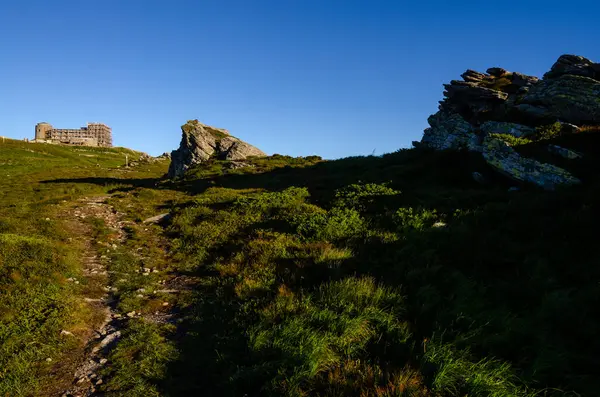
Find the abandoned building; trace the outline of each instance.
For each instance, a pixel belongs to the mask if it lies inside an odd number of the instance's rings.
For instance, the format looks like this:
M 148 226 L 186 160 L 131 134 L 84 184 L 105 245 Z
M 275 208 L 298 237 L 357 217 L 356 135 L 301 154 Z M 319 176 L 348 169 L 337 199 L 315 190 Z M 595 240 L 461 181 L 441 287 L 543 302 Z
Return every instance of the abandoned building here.
M 103 123 L 88 123 L 87 126 L 79 129 L 56 129 L 49 123 L 43 122 L 37 124 L 35 128 L 35 142 L 60 143 L 70 145 L 92 146 L 107 147 L 112 147 L 112 129 Z

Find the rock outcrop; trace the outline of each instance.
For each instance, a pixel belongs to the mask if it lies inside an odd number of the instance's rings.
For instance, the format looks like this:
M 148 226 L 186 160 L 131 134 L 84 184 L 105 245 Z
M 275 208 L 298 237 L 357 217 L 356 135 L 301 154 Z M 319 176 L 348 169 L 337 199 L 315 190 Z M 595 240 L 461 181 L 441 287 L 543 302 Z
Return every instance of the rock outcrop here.
M 557 186 L 578 184 L 580 181 L 562 168 L 550 164 L 542 163 L 532 159 L 522 157 L 512 148 L 506 143 L 497 139 L 486 138 L 484 142 L 483 156 L 487 163 L 500 172 L 520 182 L 535 184 L 547 190 L 554 190 Z
M 492 134 L 511 135 L 516 138 L 528 138 L 536 135 L 536 128 L 558 122 L 562 123 L 561 133 L 573 133 L 579 130 L 578 125 L 600 125 L 600 63 L 595 63 L 581 56 L 562 55 L 542 79 L 494 67 L 484 73 L 468 70 L 461 76 L 464 80 L 454 80 L 445 85 L 444 98 L 440 103 L 439 111 L 427 119 L 431 127 L 426 129 L 420 145 L 438 150 L 459 149 L 481 152 L 488 163 L 514 179 L 550 189 L 560 185 L 579 183 L 577 179 L 564 170 L 549 164 L 543 164 L 531 159 L 524 159 L 514 150 L 498 139 L 494 139 Z
M 171 162 L 168 173 L 171 178 L 183 175 L 186 170 L 192 166 L 206 161 L 212 158 L 223 160 L 242 160 L 252 156 L 259 157 L 267 156 L 266 154 L 257 148 L 241 140 L 230 135 L 227 130 L 217 128 L 205 125 L 196 120 L 191 120 L 181 127 L 182 131 L 182 139 L 179 148 L 171 153 Z

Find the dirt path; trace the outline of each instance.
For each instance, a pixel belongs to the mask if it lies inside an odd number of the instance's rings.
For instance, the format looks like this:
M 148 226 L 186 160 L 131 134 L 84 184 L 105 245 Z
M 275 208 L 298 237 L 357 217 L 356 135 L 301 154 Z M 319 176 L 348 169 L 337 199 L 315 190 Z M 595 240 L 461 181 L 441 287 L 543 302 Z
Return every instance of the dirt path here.
M 83 300 L 92 311 L 94 320 L 90 329 L 82 338 L 82 349 L 78 352 L 73 352 L 75 357 L 69 364 L 72 375 L 71 384 L 56 395 L 67 397 L 97 396 L 96 387 L 104 382 L 99 371 L 107 362 L 107 354 L 119 340 L 124 321 L 116 311 L 111 293 L 114 287 L 108 284 L 108 276 L 109 256 L 105 254 L 117 248 L 124 240 L 126 235 L 123 229 L 126 223 L 122 220 L 122 216 L 106 203 L 107 196 L 80 199 L 77 206 L 64 216 L 68 218 L 74 235 L 73 239 L 78 239 L 84 248 L 84 252 L 82 264 L 82 275 L 85 280 L 69 279 L 70 282 L 85 284 Z M 111 232 L 101 241 L 94 241 L 94 231 L 90 221 L 94 219 L 101 220 Z M 62 374 L 66 379 L 68 374 L 63 373 L 68 371 L 65 367 Z
M 111 352 L 115 349 L 131 327 L 131 322 L 159 325 L 176 325 L 181 319 L 182 313 L 179 303 L 189 298 L 197 281 L 195 277 L 181 274 L 168 268 L 174 263 L 168 254 L 168 243 L 157 224 L 166 217 L 164 213 L 141 221 L 135 217 L 125 220 L 127 214 L 117 211 L 115 207 L 134 213 L 135 209 L 128 200 L 109 196 L 82 198 L 61 212 L 60 218 L 67 223 L 72 242 L 82 248 L 80 279 L 72 278 L 67 281 L 80 285 L 81 311 L 92 313 L 85 319 L 84 329 L 63 330 L 65 338 L 77 338 L 77 348 L 70 351 L 54 368 L 51 375 L 52 381 L 44 395 L 60 397 L 91 397 L 104 395 L 103 390 L 111 387 L 112 377 L 111 366 L 122 368 L 123 362 L 112 362 Z M 136 372 L 136 365 L 127 368 L 133 377 L 142 376 Z

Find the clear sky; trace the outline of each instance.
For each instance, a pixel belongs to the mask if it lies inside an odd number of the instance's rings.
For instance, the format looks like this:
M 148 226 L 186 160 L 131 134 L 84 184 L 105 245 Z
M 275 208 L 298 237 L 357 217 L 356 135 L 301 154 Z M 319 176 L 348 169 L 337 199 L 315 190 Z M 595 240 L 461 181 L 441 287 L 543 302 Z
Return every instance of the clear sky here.
M 469 68 L 482 71 L 494 65 L 540 77 L 562 53 L 579 54 L 600 62 L 600 6 L 593 1 L 511 1 L 245 0 L 76 0 L 0 0 L 0 135 L 17 138 L 33 137 L 35 123 L 43 120 L 61 128 L 76 128 L 97 120 L 112 126 L 115 144 L 157 154 L 177 148 L 180 138 L 180 126 L 190 118 L 225 129 L 271 154 L 312 155 L 334 158 L 352 155 L 391 152 L 421 138 L 427 117 L 437 109 L 437 103 L 442 97 L 443 85 Z

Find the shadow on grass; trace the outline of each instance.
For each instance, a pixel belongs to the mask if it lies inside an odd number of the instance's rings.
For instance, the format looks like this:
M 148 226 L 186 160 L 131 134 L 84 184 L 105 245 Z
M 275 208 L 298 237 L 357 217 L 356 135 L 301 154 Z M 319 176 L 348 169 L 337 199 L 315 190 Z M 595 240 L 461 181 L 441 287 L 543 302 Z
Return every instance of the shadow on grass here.
M 46 184 L 75 183 L 88 184 L 93 184 L 103 186 L 125 185 L 125 187 L 120 187 L 112 189 L 111 192 L 126 191 L 133 188 L 146 188 L 151 189 L 158 188 L 158 185 L 161 180 L 160 178 L 131 178 L 133 179 L 123 178 L 97 177 L 87 177 L 83 178 L 63 178 L 44 180 L 39 183 Z
M 145 179 L 92 178 L 55 180 L 46 183 L 75 182 L 122 186 L 114 189 L 169 189 L 196 195 L 214 187 L 279 191 L 292 186 L 308 188 L 313 203 L 329 209 L 338 189 L 356 183 L 386 183 L 403 193 L 393 197 L 376 197 L 366 212 L 374 228 L 398 232 L 388 213 L 402 207 L 422 207 L 449 216 L 448 226 L 437 229 L 406 229 L 397 240 L 389 241 L 371 237 L 351 243 L 352 256 L 332 268 L 323 263 L 319 267 L 301 266 L 287 258 L 273 258 L 279 283 L 292 284 L 297 290 L 312 291 L 325 282 L 348 276 L 371 276 L 382 285 L 401 289 L 406 299 L 406 316 L 411 325 L 416 348 L 425 339 L 440 335 L 458 348 L 469 348 L 476 359 L 495 357 L 510 363 L 526 384 L 534 388 L 555 387 L 590 395 L 600 388 L 596 371 L 600 366 L 600 343 L 596 337 L 600 330 L 599 252 L 590 248 L 596 245 L 598 192 L 567 191 L 550 194 L 527 188 L 516 194 L 505 191 L 512 183 L 492 173 L 479 157 L 461 153 L 425 153 L 413 151 L 378 157 L 351 158 L 301 167 L 285 167 L 268 170 L 250 169 L 240 174 L 198 174 L 176 182 Z M 201 264 L 194 275 L 203 280 L 194 294 L 191 310 L 179 328 L 177 344 L 182 357 L 169 366 L 165 382 L 161 384 L 167 395 L 261 395 L 280 362 L 293 361 L 282 352 L 268 356 L 258 354 L 249 347 L 249 325 L 256 323 L 259 309 L 270 302 L 269 297 L 241 300 L 236 292 L 234 277 L 221 277 Z M 242 249 L 238 236 L 212 251 L 203 264 L 229 259 Z M 276 223 L 255 224 L 242 232 L 249 241 L 252 229 L 264 228 L 279 232 L 290 232 L 284 225 Z M 385 357 L 385 366 L 401 369 L 407 362 L 406 357 Z M 478 185 L 470 178 L 473 171 L 481 172 L 489 180 L 489 185 Z M 425 382 L 430 386 L 436 369 L 427 369 Z M 377 360 L 379 356 L 366 352 L 365 360 Z M 420 353 L 415 349 L 411 361 L 418 362 Z M 179 204 L 179 210 L 196 204 L 190 202 Z
M 369 239 L 353 244 L 353 256 L 332 268 L 324 264 L 312 268 L 286 258 L 273 258 L 279 283 L 295 286 L 297 291 L 312 291 L 323 283 L 349 276 L 372 276 L 381 284 L 393 288 L 401 287 L 406 300 L 406 316 L 411 324 L 415 343 L 442 333 L 446 341 L 471 350 L 476 360 L 493 356 L 511 363 L 525 383 L 532 387 L 549 386 L 586 393 L 597 389 L 599 385 L 594 373 L 600 362 L 598 355 L 600 344 L 592 335 L 600 331 L 600 311 L 595 303 L 600 297 L 600 292 L 594 281 L 600 277 L 600 270 L 590 265 L 599 260 L 598 254 L 586 249 L 595 242 L 589 231 L 594 226 L 591 219 L 585 221 L 578 209 L 571 207 L 569 216 L 556 219 L 556 209 L 569 207 L 569 198 L 556 200 L 550 205 L 540 205 L 539 196 L 501 206 L 493 205 L 465 215 L 449 228 L 407 231 L 402 240 L 391 242 Z M 169 395 L 181 396 L 199 393 L 206 395 L 239 395 L 258 396 L 277 370 L 277 363 L 293 361 L 285 352 L 276 352 L 271 356 L 256 353 L 249 346 L 248 325 L 259 321 L 252 316 L 270 299 L 244 302 L 237 296 L 231 279 L 221 278 L 201 267 L 197 274 L 210 281 L 196 291 L 192 312 L 182 329 L 180 343 L 181 359 L 170 366 L 165 389 Z M 419 362 L 420 349 L 413 350 L 412 356 L 386 357 L 373 346 L 373 352 L 365 352 L 364 360 L 382 360 L 389 368 L 401 368 L 409 362 Z M 225 261 L 239 251 L 227 241 L 204 262 L 212 263 L 218 258 Z M 436 370 L 428 367 L 424 381 L 430 386 Z M 251 305 L 252 311 L 239 311 L 242 305 Z M 571 230 L 571 237 L 565 238 L 563 230 Z M 243 232 L 248 235 L 258 224 Z
M 482 190 L 482 186 L 478 185 L 472 178 L 472 171 L 482 172 L 490 182 L 484 190 L 494 190 L 503 189 L 514 184 L 492 171 L 479 155 L 465 152 L 429 152 L 414 150 L 406 150 L 381 156 L 353 157 L 331 161 L 326 161 L 300 166 L 283 166 L 274 160 L 272 165 L 267 160 L 253 168 L 231 171 L 221 170 L 205 174 L 201 172 L 204 166 L 198 166 L 199 173 L 192 170 L 185 178 L 174 181 L 157 178 L 144 178 L 138 179 L 95 177 L 45 180 L 41 183 L 84 183 L 105 186 L 116 186 L 111 192 L 127 192 L 140 188 L 163 190 L 175 190 L 194 195 L 200 194 L 213 187 L 236 189 L 262 189 L 272 191 L 279 191 L 293 186 L 308 188 L 313 202 L 326 205 L 334 196 L 337 189 L 356 183 L 385 183 L 410 195 L 415 189 L 437 191 L 445 189 L 457 192 L 461 190 Z

